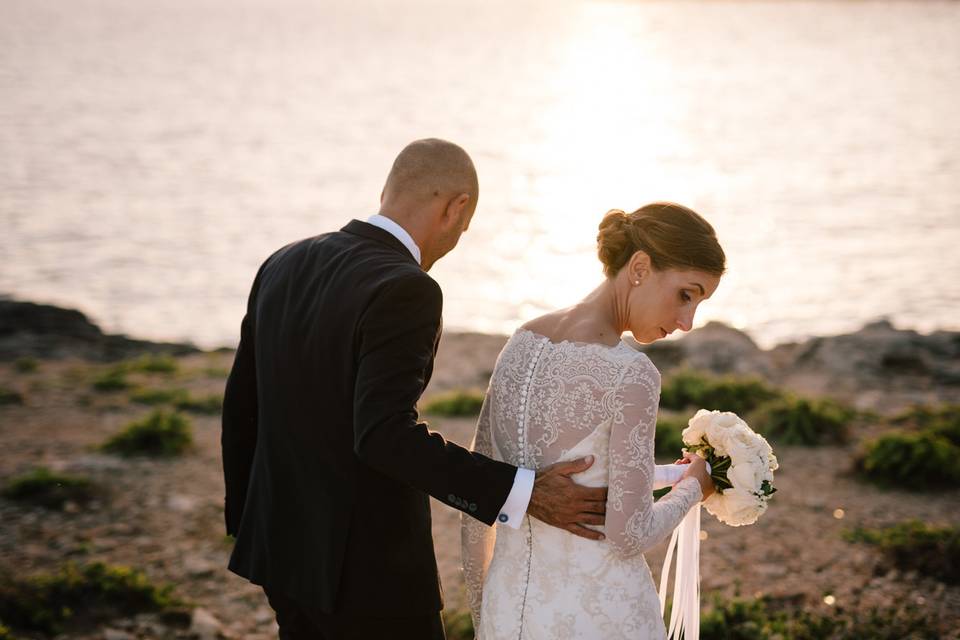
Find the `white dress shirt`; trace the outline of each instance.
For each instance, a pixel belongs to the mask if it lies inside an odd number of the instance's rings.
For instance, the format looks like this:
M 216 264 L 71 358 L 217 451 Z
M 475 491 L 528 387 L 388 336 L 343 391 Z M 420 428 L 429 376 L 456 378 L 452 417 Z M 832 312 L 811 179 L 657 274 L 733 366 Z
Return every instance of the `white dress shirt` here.
M 535 476 L 535 471 L 531 469 L 518 468 L 514 480 L 513 486 L 504 504 L 500 510 L 497 520 L 498 524 L 505 524 L 515 529 L 519 528 L 522 519 L 526 512 L 532 493 Z M 421 265 L 421 251 L 409 233 L 395 221 L 386 216 L 375 214 L 366 221 L 388 232 L 395 237 L 406 247 L 417 263 Z

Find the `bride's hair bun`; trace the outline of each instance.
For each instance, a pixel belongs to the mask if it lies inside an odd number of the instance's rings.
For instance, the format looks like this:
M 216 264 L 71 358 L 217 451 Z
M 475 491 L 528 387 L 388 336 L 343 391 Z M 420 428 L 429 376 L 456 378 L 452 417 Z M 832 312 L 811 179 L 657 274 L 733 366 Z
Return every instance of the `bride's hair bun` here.
M 616 273 L 635 251 L 633 242 L 628 229 L 630 223 L 628 215 L 624 211 L 617 209 L 612 209 L 605 214 L 599 226 L 599 232 L 597 237 L 599 258 L 604 267 L 604 272 L 608 277 Z
M 601 221 L 597 238 L 599 259 L 608 278 L 615 276 L 637 251 L 643 251 L 650 256 L 652 266 L 659 271 L 667 269 L 685 269 L 702 271 L 715 275 L 721 275 L 725 270 L 725 256 L 711 225 L 693 210 L 678 204 L 667 202 L 659 202 L 647 205 L 629 214 L 617 209 L 608 211 Z

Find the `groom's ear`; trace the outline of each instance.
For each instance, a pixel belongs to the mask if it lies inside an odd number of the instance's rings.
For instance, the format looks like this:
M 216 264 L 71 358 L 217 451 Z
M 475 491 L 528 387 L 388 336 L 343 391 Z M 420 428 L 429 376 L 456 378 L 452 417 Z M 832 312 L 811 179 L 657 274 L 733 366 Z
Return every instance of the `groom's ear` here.
M 452 221 L 458 223 L 462 220 L 464 215 L 468 212 L 471 202 L 470 194 L 465 193 L 460 193 L 449 200 L 443 215 L 446 223 L 448 224 Z

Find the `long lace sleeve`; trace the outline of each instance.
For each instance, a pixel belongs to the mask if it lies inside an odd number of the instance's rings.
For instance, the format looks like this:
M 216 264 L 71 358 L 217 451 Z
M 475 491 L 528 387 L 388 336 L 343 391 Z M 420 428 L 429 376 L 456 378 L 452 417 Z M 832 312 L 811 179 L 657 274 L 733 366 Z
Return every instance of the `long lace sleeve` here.
M 609 443 L 609 484 L 606 521 L 606 536 L 619 555 L 628 556 L 643 553 L 658 543 L 677 526 L 689 509 L 702 499 L 702 491 L 696 478 L 687 478 L 674 485 L 671 491 L 654 504 L 652 496 L 654 481 L 654 435 L 660 388 L 660 374 L 646 356 L 641 356 L 627 367 L 616 395 L 619 410 L 615 412 Z
M 483 584 L 493 553 L 496 536 L 496 528 L 485 524 L 461 512 L 461 556 L 468 600 L 475 630 L 479 628 Z M 490 425 L 490 394 L 489 389 L 483 403 L 471 449 L 494 459 L 500 459 L 494 450 Z

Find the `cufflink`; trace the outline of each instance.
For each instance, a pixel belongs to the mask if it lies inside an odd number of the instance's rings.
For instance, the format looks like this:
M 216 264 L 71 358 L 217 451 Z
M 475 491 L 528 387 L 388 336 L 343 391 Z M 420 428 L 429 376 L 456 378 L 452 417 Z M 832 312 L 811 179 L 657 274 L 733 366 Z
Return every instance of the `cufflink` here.
M 501 523 L 506 523 L 509 519 L 507 514 L 503 513 L 499 514 L 498 519 Z

